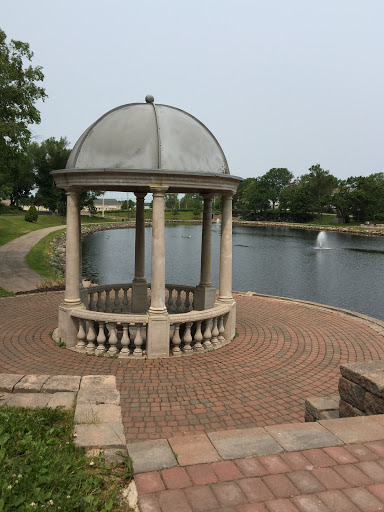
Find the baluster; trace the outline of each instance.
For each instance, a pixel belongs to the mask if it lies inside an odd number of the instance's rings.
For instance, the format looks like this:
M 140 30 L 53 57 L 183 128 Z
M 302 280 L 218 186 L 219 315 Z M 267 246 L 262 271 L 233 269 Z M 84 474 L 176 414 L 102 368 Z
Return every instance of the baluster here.
M 141 323 L 136 323 L 136 333 L 134 341 L 135 348 L 133 354 L 134 357 L 142 357 L 143 353 L 142 348 L 143 341 L 141 333 L 141 329 L 142 325 Z
M 109 344 L 109 348 L 107 352 L 110 355 L 114 355 L 118 353 L 118 350 L 116 346 L 118 341 L 116 327 L 116 323 L 110 323 L 108 324 L 109 336 L 109 340 L 108 338 Z
M 188 290 L 186 290 L 186 296 L 184 304 L 184 308 L 186 312 L 190 311 L 190 302 L 189 295 L 190 291 Z
M 176 308 L 176 312 L 181 313 L 182 311 L 182 305 L 181 294 L 181 290 L 177 290 Z
M 96 339 L 96 334 L 94 326 L 94 321 L 88 321 L 88 329 L 86 338 L 88 343 L 87 344 L 86 351 L 89 352 L 94 352 L 96 347 L 95 343 L 94 343 Z
M 128 357 L 130 355 L 129 346 L 130 340 L 129 335 L 129 331 L 128 333 L 129 328 L 128 324 L 124 323 L 123 325 L 122 323 L 123 331 L 121 342 L 122 348 L 120 352 L 120 356 L 124 357 Z
M 212 338 L 211 342 L 214 349 L 218 348 L 220 345 L 220 343 L 218 339 L 219 332 L 218 327 L 218 319 L 216 316 L 213 320 Z
M 105 308 L 105 311 L 110 313 L 111 312 L 112 312 L 111 302 L 110 295 L 110 290 L 106 290 Z
M 132 355 L 135 348 L 134 342 L 134 338 L 136 333 L 133 326 L 134 324 L 130 326 L 128 332 L 130 340 L 129 348 Z
M 185 330 L 183 338 L 184 345 L 183 349 L 183 353 L 187 355 L 191 354 L 193 352 L 191 346 L 192 338 L 191 334 L 191 330 L 192 322 L 188 322 L 187 324 L 186 322 Z
M 85 341 L 84 341 L 86 337 L 85 326 L 85 322 L 83 319 L 79 319 L 79 327 L 78 331 L 77 336 L 78 341 L 76 345 L 76 349 L 80 350 L 84 350 L 86 346 Z
M 88 304 L 89 310 L 94 311 L 96 310 L 96 305 L 94 299 L 94 293 L 93 292 L 89 293 L 89 306 Z
M 128 289 L 126 288 L 123 289 L 124 294 L 122 302 L 122 310 L 123 312 L 127 312 L 128 310 Z
M 115 288 L 114 290 L 115 294 L 114 301 L 114 312 L 118 313 L 121 312 L 121 304 L 119 296 L 119 288 Z
M 211 340 L 212 336 L 211 329 L 211 320 L 209 319 L 205 321 L 204 341 L 203 345 L 206 350 L 208 350 L 212 349 L 212 345 Z
M 97 293 L 98 299 L 97 297 L 96 309 L 98 312 L 102 312 L 105 310 L 102 298 L 102 291 L 98 291 Z
M 219 333 L 218 340 L 221 346 L 222 345 L 225 343 L 224 333 L 225 331 L 224 324 L 224 317 L 223 315 L 219 317 L 219 328 L 218 326 Z
M 98 347 L 97 345 L 96 352 L 97 354 L 101 354 L 105 352 L 106 350 L 105 344 L 106 340 L 105 331 L 105 322 L 99 322 L 99 330 L 97 338 Z
M 181 341 L 179 333 L 180 327 L 180 323 L 175 323 L 174 326 L 174 331 L 172 339 L 173 348 L 172 349 L 172 355 L 177 357 L 182 355 L 181 348 L 180 350 L 180 345 Z
M 201 342 L 203 338 L 201 330 L 201 321 L 196 321 L 196 329 L 194 337 L 194 341 L 195 343 L 193 349 L 196 352 L 204 352 L 204 348 L 201 343 Z

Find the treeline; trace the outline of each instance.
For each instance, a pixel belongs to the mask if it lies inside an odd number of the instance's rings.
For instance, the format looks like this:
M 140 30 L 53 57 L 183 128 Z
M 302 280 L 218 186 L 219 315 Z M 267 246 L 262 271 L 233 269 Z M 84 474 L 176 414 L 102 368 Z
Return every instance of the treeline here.
M 359 222 L 369 221 L 374 222 L 384 222 L 384 173 L 375 173 L 368 176 L 351 177 L 345 180 L 339 180 L 328 171 L 323 169 L 318 164 L 310 167 L 308 173 L 296 179 L 287 168 L 273 168 L 261 177 L 248 178 L 241 182 L 234 197 L 233 206 L 234 213 L 250 220 L 263 220 L 305 222 L 312 221 L 315 217 L 321 223 L 323 213 L 336 213 L 339 223 L 347 223 L 352 220 Z

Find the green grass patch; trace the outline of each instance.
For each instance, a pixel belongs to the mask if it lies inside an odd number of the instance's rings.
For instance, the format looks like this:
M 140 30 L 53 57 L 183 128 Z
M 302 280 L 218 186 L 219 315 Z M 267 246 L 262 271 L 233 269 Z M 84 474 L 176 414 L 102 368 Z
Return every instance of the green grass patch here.
M 26 260 L 29 267 L 43 277 L 55 281 L 58 277 L 62 277 L 61 272 L 50 264 L 50 242 L 64 231 L 64 230 L 59 230 L 49 234 L 38 242 L 27 255 Z
M 4 289 L 0 287 L 0 297 L 4 297 L 13 296 L 14 294 L 13 292 L 9 292 Z
M 125 459 L 126 465 L 116 467 L 106 466 L 101 456 L 92 459 L 86 458 L 84 450 L 75 447 L 73 441 L 73 412 L 47 408 L 41 409 L 9 408 L 3 405 L 0 409 L 0 511 L 29 511 L 43 508 L 54 511 L 71 512 L 76 511 L 80 512 L 109 511 L 121 510 L 117 496 L 124 483 L 131 480 L 133 471 L 130 459 Z

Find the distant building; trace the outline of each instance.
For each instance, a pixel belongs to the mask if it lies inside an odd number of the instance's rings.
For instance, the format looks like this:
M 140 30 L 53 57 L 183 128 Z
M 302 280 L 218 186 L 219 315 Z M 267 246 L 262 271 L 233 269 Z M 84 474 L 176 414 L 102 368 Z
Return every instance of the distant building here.
M 104 211 L 108 211 L 119 210 L 121 209 L 121 202 L 120 202 L 115 199 L 104 199 Z M 103 199 L 95 199 L 94 201 L 94 205 L 96 209 L 99 213 L 103 211 Z

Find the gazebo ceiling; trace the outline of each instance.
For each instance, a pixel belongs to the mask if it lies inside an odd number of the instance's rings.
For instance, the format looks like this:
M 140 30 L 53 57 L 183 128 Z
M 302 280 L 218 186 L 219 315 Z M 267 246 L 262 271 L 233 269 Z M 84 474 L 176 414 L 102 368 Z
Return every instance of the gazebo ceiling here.
M 230 176 L 227 162 L 224 153 L 216 139 L 206 126 L 193 116 L 184 111 L 171 106 L 154 104 L 153 96 L 146 96 L 146 103 L 136 103 L 120 106 L 106 113 L 88 128 L 77 141 L 70 155 L 65 170 L 52 171 L 57 186 L 65 188 L 73 186 L 84 189 L 98 188 L 104 190 L 141 190 L 148 191 L 153 186 L 168 186 L 170 191 L 186 192 L 236 190 L 240 178 Z

